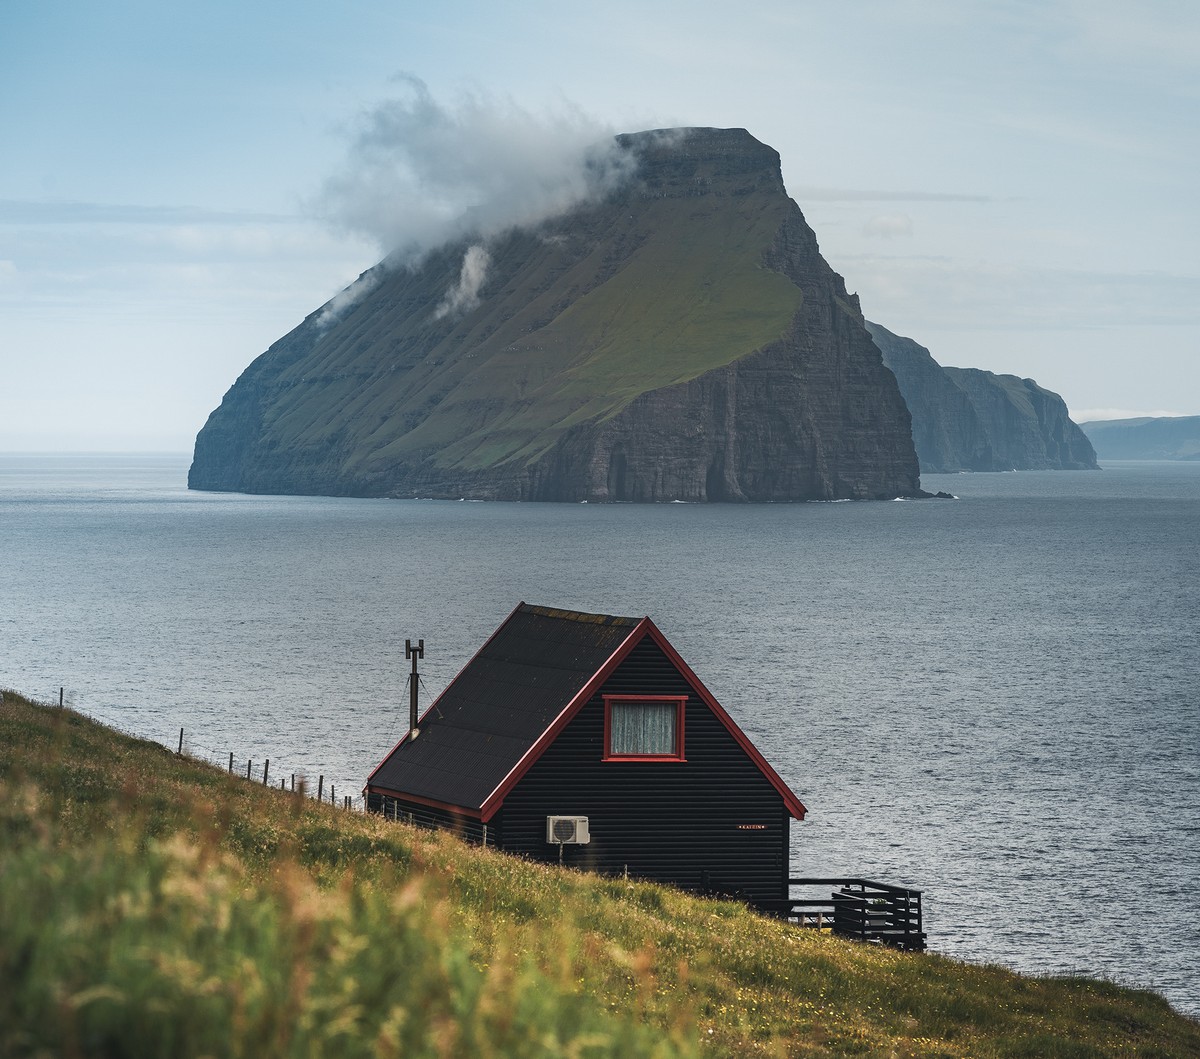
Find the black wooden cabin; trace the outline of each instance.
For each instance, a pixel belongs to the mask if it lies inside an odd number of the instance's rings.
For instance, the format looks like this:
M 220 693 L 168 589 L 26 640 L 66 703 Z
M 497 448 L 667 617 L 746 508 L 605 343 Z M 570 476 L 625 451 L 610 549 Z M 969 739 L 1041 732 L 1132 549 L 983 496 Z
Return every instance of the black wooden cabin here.
M 370 810 L 460 832 L 464 837 L 512 853 L 612 875 L 623 874 L 668 883 L 696 892 L 734 895 L 767 912 L 788 913 L 789 820 L 804 818 L 804 807 L 650 620 L 558 610 L 521 603 L 369 777 L 364 793 Z

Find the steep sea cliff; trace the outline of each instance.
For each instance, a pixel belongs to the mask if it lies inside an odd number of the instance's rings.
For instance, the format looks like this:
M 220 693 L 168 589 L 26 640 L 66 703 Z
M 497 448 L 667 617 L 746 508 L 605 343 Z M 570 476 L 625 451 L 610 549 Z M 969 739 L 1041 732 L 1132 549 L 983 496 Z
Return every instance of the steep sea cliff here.
M 893 372 L 912 415 L 913 439 L 923 473 L 1060 469 L 1096 469 L 1096 456 L 1086 434 L 1071 419 L 1063 398 L 1030 380 L 971 368 L 944 367 L 936 362 L 927 348 L 868 320 L 866 326 L 889 369 Z
M 778 154 L 742 130 L 686 129 L 618 137 L 637 162 L 635 178 L 603 201 L 527 230 L 442 248 L 412 268 L 381 263 L 359 282 L 360 297 L 338 314 L 336 298 L 275 344 L 244 371 L 198 436 L 188 485 L 197 489 L 273 493 L 587 501 L 774 501 L 919 495 L 919 474 L 908 409 L 865 328 L 857 299 L 821 257 L 814 234 L 783 187 Z M 467 306 L 442 312 L 471 260 L 488 265 Z

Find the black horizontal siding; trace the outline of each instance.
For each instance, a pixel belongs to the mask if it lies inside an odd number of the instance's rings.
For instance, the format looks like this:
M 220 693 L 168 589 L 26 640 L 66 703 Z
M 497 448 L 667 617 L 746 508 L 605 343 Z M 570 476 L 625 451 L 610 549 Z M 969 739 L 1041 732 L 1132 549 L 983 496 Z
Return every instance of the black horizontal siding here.
M 544 839 L 547 815 L 581 815 L 589 818 L 590 844 L 563 847 L 563 862 L 582 869 L 667 882 L 689 890 L 736 895 L 765 910 L 782 912 L 786 897 L 789 816 L 779 793 L 650 637 L 638 644 L 597 694 L 576 715 L 505 799 L 502 849 L 551 862 L 558 860 L 559 849 Z M 686 696 L 684 762 L 604 761 L 604 694 Z

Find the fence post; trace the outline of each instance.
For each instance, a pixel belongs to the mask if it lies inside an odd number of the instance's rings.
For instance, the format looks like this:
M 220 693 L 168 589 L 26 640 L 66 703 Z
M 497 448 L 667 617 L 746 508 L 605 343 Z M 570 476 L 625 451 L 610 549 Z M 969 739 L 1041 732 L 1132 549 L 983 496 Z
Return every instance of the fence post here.
M 182 754 L 184 731 L 183 727 L 181 727 L 180 731 L 178 747 L 177 756 L 181 756 Z
M 229 764 L 228 769 L 229 775 L 233 773 L 234 754 L 230 751 L 229 760 Z
M 266 786 L 268 781 L 269 763 L 270 763 L 269 759 L 266 759 L 264 767 L 264 772 L 263 785 Z
M 248 759 L 247 764 L 246 779 L 249 781 L 251 773 L 251 766 L 252 762 L 251 759 Z
M 280 784 L 281 790 L 285 790 L 285 781 L 281 776 L 280 780 Z
M 64 687 L 60 686 L 59 704 L 59 708 L 63 708 L 64 704 Z
M 331 805 L 335 804 L 335 787 L 331 782 Z
M 319 776 L 318 794 L 317 798 L 318 802 L 321 802 L 323 799 L 323 774 Z
M 294 772 L 291 776 L 291 789 L 294 793 L 295 789 L 295 776 Z

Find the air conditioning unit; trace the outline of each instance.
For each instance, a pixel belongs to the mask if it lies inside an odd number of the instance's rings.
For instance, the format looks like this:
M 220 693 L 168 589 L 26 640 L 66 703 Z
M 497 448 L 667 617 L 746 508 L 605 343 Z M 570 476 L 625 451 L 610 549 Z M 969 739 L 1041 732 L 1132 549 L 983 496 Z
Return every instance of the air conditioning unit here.
M 590 842 L 588 816 L 548 816 L 546 826 L 546 839 L 548 843 L 559 845 L 568 844 L 586 844 Z

